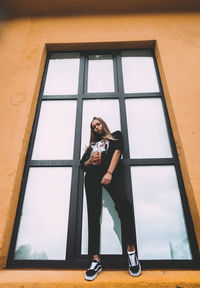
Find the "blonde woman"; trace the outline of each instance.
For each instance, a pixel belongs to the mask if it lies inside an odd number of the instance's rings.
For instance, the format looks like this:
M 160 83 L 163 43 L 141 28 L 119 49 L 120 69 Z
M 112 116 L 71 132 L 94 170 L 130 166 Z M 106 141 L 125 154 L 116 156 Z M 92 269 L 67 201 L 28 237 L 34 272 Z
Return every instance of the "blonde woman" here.
M 123 142 L 122 133 L 118 131 L 111 133 L 107 125 L 103 119 L 94 116 L 90 126 L 90 142 L 80 162 L 82 167 L 86 171 L 85 178 L 85 185 L 87 202 L 88 214 L 88 253 L 91 258 L 91 264 L 85 275 L 85 279 L 90 281 L 95 279 L 102 270 L 102 266 L 99 253 L 100 237 L 100 220 L 102 201 L 102 186 L 105 188 L 112 198 L 115 204 L 115 208 L 119 214 L 122 229 L 127 246 L 128 262 L 128 268 L 131 276 L 139 276 L 141 272 L 141 267 L 135 252 L 134 240 L 133 221 L 132 215 L 133 215 L 132 205 L 128 200 L 124 191 L 121 165 L 119 160 L 121 156 L 123 148 Z

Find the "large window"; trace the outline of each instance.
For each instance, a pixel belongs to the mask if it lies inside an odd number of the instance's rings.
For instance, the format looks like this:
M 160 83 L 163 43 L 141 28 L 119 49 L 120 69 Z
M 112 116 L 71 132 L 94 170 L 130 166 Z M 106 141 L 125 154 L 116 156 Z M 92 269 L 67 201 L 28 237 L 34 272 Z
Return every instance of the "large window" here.
M 124 169 L 125 187 L 124 191 L 133 204 L 134 212 L 132 216 L 134 220 L 135 239 L 139 257 L 144 268 L 181 267 L 195 267 L 198 255 L 196 241 L 183 183 L 176 150 L 156 62 L 153 50 L 137 50 L 125 51 L 96 51 L 65 53 L 49 53 L 47 59 L 24 171 L 19 202 L 8 260 L 8 267 L 86 267 L 88 262 L 87 250 L 88 238 L 87 210 L 84 189 L 84 173 L 80 167 L 79 160 L 89 142 L 89 125 L 93 116 L 102 117 L 107 123 L 111 131 L 121 130 L 124 138 L 124 152 L 121 161 Z M 113 203 L 108 193 L 104 189 L 101 222 L 101 252 L 104 256 L 104 267 L 120 268 L 126 266 L 125 248 L 119 219 Z

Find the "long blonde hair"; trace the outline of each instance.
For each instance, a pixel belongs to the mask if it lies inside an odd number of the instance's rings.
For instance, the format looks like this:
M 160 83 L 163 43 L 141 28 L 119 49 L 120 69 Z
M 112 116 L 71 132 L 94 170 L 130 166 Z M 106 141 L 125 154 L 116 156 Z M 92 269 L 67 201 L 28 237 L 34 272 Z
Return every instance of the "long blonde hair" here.
M 103 140 L 104 139 L 115 140 L 111 135 L 110 131 L 107 125 L 103 119 L 99 117 L 93 117 L 93 118 L 90 125 L 90 139 L 88 149 L 91 144 L 94 144 L 99 141 L 98 136 L 94 131 L 92 127 L 92 123 L 94 120 L 98 120 L 102 125 Z

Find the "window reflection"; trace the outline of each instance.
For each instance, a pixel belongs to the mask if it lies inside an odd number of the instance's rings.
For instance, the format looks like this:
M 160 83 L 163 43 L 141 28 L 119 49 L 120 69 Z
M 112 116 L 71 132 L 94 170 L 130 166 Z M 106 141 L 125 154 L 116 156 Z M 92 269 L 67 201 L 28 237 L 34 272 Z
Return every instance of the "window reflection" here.
M 72 58 L 50 59 L 49 63 L 48 68 L 45 86 L 44 91 L 44 95 L 48 95 L 77 94 L 78 92 L 78 88 L 79 68 L 80 60 L 77 55 L 76 57 Z
M 106 56 L 94 55 L 96 56 L 91 56 L 89 57 L 88 68 L 88 91 L 89 93 L 102 92 L 114 92 L 114 80 L 113 63 L 112 56 Z
M 51 160 L 68 159 L 72 159 L 73 157 L 74 134 L 75 128 L 76 106 L 76 101 L 72 100 L 61 100 L 57 101 L 43 101 L 42 103 L 35 141 L 33 151 L 32 160 Z
M 163 110 L 162 105 L 161 99 L 156 99 L 154 98 L 148 99 L 126 99 L 126 107 L 128 128 L 130 151 L 130 158 L 165 158 L 172 157 L 171 149 L 169 141 L 167 129 Z
M 67 232 L 68 224 L 68 217 L 70 193 L 71 177 L 71 168 L 54 168 L 31 168 L 29 172 L 22 212 L 19 229 L 15 253 L 15 259 L 41 259 L 45 260 L 47 259 L 54 260 L 65 259 L 66 251 Z
M 153 59 L 153 57 L 144 57 L 131 56 L 127 57 L 122 57 L 122 68 L 123 72 L 124 90 L 125 93 L 136 93 L 155 92 L 159 92 L 159 88 L 155 69 Z
M 133 190 L 134 205 L 136 225 L 136 230 L 139 258 L 144 260 L 151 259 L 191 259 L 191 253 L 186 229 L 185 225 L 183 212 L 175 170 L 173 166 L 144 166 L 142 167 L 131 167 L 132 186 Z

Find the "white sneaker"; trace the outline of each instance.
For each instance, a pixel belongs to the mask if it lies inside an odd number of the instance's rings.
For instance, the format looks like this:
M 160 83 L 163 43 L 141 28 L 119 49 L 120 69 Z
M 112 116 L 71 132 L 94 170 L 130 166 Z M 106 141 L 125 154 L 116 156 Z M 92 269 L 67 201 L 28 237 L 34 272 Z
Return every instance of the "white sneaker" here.
M 135 276 L 136 277 L 140 275 L 141 273 L 141 266 L 139 261 L 136 255 L 135 251 L 131 253 L 128 253 L 128 258 L 129 272 L 131 276 Z
M 85 279 L 89 281 L 91 281 L 95 279 L 97 277 L 98 273 L 100 273 L 102 271 L 102 267 L 101 262 L 100 260 L 93 260 L 91 263 L 90 268 L 86 271 L 85 275 Z

